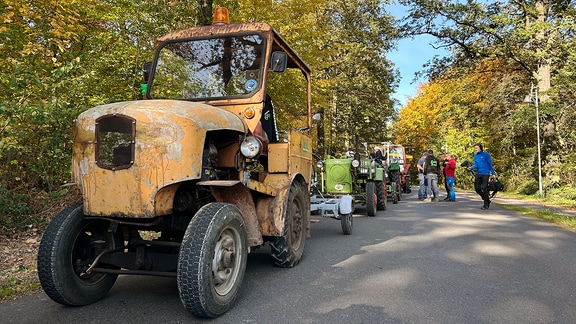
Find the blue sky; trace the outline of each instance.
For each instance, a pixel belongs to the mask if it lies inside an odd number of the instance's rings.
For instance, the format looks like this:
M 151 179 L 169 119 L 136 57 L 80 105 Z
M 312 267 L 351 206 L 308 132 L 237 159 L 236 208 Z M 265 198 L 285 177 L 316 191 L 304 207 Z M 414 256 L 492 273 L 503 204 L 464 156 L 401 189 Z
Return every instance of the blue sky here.
M 386 55 L 389 60 L 394 63 L 401 75 L 400 83 L 393 97 L 400 101 L 403 107 L 407 102 L 409 97 L 414 97 L 419 83 L 428 81 L 421 78 L 413 82 L 416 72 L 424 70 L 423 65 L 433 58 L 435 55 L 442 56 L 448 55 L 445 50 L 436 50 L 430 44 L 434 42 L 435 38 L 431 36 L 424 35 L 411 39 L 404 39 L 399 41 L 397 45 L 397 49 L 389 52 Z M 404 7 L 396 4 L 386 6 L 387 11 L 399 19 L 404 15 Z
M 403 107 L 407 102 L 409 97 L 414 97 L 419 83 L 427 82 L 427 79 L 421 77 L 415 81 L 415 73 L 424 70 L 423 65 L 437 55 L 444 56 L 443 52 L 435 49 L 430 44 L 435 40 L 431 37 L 427 36 L 420 36 L 414 39 L 404 39 L 398 42 L 397 49 L 387 53 L 387 58 L 394 63 L 396 68 L 400 71 L 401 77 L 399 85 L 393 97 L 400 101 Z

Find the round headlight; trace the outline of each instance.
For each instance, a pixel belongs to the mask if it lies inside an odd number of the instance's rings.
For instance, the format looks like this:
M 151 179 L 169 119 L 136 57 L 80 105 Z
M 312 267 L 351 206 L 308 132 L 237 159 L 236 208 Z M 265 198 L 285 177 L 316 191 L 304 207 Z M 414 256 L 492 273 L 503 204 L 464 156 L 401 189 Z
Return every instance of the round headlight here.
M 318 161 L 316 166 L 321 169 L 322 167 L 323 169 L 323 165 L 324 165 L 322 161 Z
M 353 160 L 352 162 L 352 166 L 356 168 L 357 167 L 360 165 L 360 161 L 356 160 Z
M 245 138 L 240 147 L 241 154 L 246 157 L 249 158 L 253 158 L 257 156 L 262 153 L 262 144 L 261 142 L 258 138 L 251 136 Z

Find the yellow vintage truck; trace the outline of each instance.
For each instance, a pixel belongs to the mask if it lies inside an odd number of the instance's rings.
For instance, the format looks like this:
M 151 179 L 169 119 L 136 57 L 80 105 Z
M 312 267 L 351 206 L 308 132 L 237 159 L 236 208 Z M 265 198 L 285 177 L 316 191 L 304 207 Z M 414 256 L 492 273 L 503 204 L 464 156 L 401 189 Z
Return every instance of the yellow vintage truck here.
M 50 298 L 61 304 L 79 306 L 96 302 L 105 296 L 120 274 L 176 277 L 181 301 L 188 311 L 199 317 L 216 317 L 230 309 L 238 296 L 245 271 L 248 252 L 269 243 L 273 262 L 282 267 L 293 267 L 301 260 L 310 227 L 310 205 L 309 188 L 312 171 L 311 104 L 310 69 L 268 23 L 229 23 L 226 8 L 216 8 L 214 24 L 169 33 L 158 40 L 153 62 L 145 65 L 144 100 L 112 103 L 85 110 L 76 120 L 72 164 L 73 181 L 81 193 L 83 202 L 61 211 L 48 226 L 41 241 L 38 257 L 38 274 L 43 289 Z M 284 116 L 293 123 L 287 130 L 278 130 L 274 115 L 288 108 Z M 273 107 L 274 96 L 288 96 L 277 101 L 291 107 Z

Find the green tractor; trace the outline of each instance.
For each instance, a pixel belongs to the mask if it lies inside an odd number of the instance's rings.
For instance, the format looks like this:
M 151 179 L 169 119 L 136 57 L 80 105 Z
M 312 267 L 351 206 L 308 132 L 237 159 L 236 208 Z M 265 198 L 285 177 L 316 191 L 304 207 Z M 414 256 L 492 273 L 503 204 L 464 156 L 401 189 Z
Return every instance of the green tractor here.
M 401 200 L 402 196 L 402 186 L 400 180 L 400 166 L 396 163 L 390 163 L 387 168 L 387 181 L 388 197 L 391 197 L 393 204 L 397 204 Z
M 411 183 L 409 171 L 410 166 L 409 161 L 412 157 L 406 154 L 406 150 L 404 146 L 398 144 L 394 144 L 390 142 L 383 142 L 379 144 L 384 155 L 384 163 L 386 171 L 388 198 L 391 198 L 393 203 L 396 204 L 402 199 L 402 193 L 411 193 Z
M 384 166 L 371 159 L 367 154 L 361 157 L 359 153 L 355 153 L 354 159 L 352 162 L 354 180 L 353 185 L 355 197 L 358 201 L 366 206 L 367 216 L 376 216 L 376 210 L 385 210 L 387 206 L 387 199 L 386 174 Z
M 341 158 L 329 156 L 318 165 L 321 169 L 320 190 L 325 197 L 334 198 L 349 196 L 353 198 L 353 205 L 358 203 L 366 206 L 366 211 L 368 216 L 376 216 L 377 210 L 386 210 L 386 184 L 384 168 L 374 162 L 367 156 L 362 158 L 358 152 Z M 312 199 L 312 209 L 314 209 L 314 199 Z
M 362 143 L 362 154 L 358 137 L 356 134 L 355 141 L 355 150 L 347 152 L 347 157 L 349 169 L 349 186 L 344 190 L 349 190 L 355 201 L 366 206 L 366 211 L 368 216 L 376 216 L 377 210 L 385 210 L 387 206 L 386 172 L 383 164 L 379 161 L 373 160 L 368 152 L 368 143 Z M 335 161 L 326 162 L 331 166 L 326 168 L 328 175 L 341 173 L 335 171 L 338 169 L 345 170 L 339 163 Z M 327 186 L 336 186 L 339 184 L 333 180 L 327 180 Z

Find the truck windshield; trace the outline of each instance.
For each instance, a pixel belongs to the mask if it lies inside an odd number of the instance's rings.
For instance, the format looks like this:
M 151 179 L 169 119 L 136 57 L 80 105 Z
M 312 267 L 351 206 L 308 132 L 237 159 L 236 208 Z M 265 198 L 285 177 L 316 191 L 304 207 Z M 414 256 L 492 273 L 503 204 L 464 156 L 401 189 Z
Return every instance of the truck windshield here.
M 215 99 L 229 97 L 248 97 L 258 90 L 261 84 L 265 43 L 264 37 L 259 34 L 224 36 L 220 38 L 186 40 L 168 43 L 160 49 L 154 75 L 149 86 L 151 97 L 155 99 L 175 99 L 198 100 Z
M 401 148 L 395 147 L 397 148 L 390 148 L 390 153 L 389 157 L 390 159 L 390 163 L 404 164 L 404 157 L 402 148 Z

